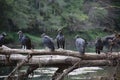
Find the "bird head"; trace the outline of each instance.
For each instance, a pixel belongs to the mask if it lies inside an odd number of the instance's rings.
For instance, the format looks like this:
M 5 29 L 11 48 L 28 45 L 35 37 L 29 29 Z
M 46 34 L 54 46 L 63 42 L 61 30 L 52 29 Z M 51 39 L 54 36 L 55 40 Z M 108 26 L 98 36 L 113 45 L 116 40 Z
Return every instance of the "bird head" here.
M 47 34 L 44 33 L 40 36 L 43 37 Z
M 21 30 L 16 33 L 19 34 L 23 33 Z
M 1 34 L 4 36 L 8 35 L 4 32 Z
M 75 39 L 80 38 L 80 37 L 81 36 L 77 35 L 76 34 Z

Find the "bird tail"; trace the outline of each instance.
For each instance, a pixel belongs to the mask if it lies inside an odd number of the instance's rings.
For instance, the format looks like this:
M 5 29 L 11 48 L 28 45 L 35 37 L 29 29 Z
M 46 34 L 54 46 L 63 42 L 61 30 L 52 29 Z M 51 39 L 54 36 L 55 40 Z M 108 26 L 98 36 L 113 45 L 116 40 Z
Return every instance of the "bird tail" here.
M 31 41 L 32 40 L 28 39 L 26 45 L 27 49 L 31 49 L 32 48 Z
M 55 47 L 53 47 L 52 46 L 51 51 L 55 51 Z

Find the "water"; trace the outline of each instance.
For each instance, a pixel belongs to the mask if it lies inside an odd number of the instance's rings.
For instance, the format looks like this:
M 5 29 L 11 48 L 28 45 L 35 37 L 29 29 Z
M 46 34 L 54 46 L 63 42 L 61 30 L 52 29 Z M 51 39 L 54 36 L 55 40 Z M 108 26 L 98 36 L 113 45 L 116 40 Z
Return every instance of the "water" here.
M 114 67 L 101 67 L 103 68 L 99 67 L 83 67 L 78 69 L 77 69 L 68 74 L 64 79 L 65 80 L 94 80 L 91 78 L 95 78 L 101 76 L 108 76 L 112 75 L 113 71 L 114 71 Z M 27 80 L 51 80 L 51 78 L 54 73 L 57 69 L 58 68 L 38 68 L 38 69 L 34 71 L 34 75 L 29 75 L 29 79 Z M 5 73 L 9 73 L 10 71 L 7 67 L 7 69 L 2 68 L 4 69 L 0 70 L 3 71 L 3 72 L 8 70 L 9 71 L 4 73 L 4 75 L 2 74 L 1 73 L 0 80 L 3 80 L 3 77 L 6 77 L 6 74 Z M 20 71 L 21 72 L 26 72 L 26 70 L 24 66 Z
M 113 73 L 114 67 L 101 67 L 103 68 L 97 67 L 82 67 L 84 68 L 80 68 L 73 71 L 67 75 L 64 79 L 65 80 L 94 80 L 91 78 L 96 78 L 100 76 L 109 76 Z M 54 73 L 57 69 L 58 68 L 38 68 L 38 69 L 34 71 L 34 76 L 29 76 L 29 79 L 27 80 L 51 80 L 51 78 Z M 21 72 L 24 72 L 26 70 L 21 70 Z
M 109 67 L 83 67 L 75 70 L 68 74 L 65 78 L 65 80 L 91 80 L 91 78 L 95 78 L 101 76 L 111 76 L 115 68 L 116 67 L 112 67 L 113 66 Z M 27 80 L 51 80 L 51 78 L 54 73 L 57 69 L 58 68 L 52 68 L 54 67 L 50 68 L 52 67 L 48 68 L 38 68 L 38 69 L 34 71 L 34 75 L 32 76 L 33 75 L 29 75 L 29 79 Z M 0 66 L 0 80 L 3 80 L 4 76 L 5 78 L 7 74 L 11 72 L 13 68 L 6 67 L 2 67 L 2 69 Z M 62 58 L 62 59 L 67 57 L 63 56 L 54 56 L 51 58 Z M 21 72 L 26 72 L 26 67 L 22 67 L 20 71 Z M 45 58 L 48 59 L 52 57 L 50 56 L 48 56 L 44 55 L 46 56 L 41 56 L 41 58 Z
M 88 74 L 95 73 L 99 70 L 104 70 L 102 68 L 96 67 L 85 67 L 77 69 L 70 73 L 65 77 L 65 80 L 85 80 L 88 79 L 86 80 L 90 79 L 90 75 L 86 75 Z M 30 76 L 29 75 L 29 79 L 34 80 L 51 80 L 51 78 L 54 73 L 57 69 L 58 68 L 38 68 L 38 69 L 34 71 L 34 74 L 36 75 Z M 26 70 L 21 70 L 21 72 L 24 72 Z

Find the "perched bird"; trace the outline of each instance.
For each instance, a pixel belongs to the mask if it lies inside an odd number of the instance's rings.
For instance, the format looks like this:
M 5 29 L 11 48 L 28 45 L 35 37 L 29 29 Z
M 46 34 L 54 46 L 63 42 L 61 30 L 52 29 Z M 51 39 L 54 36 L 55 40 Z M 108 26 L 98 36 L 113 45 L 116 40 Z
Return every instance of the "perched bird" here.
M 95 43 L 95 47 L 96 53 L 100 54 L 100 53 L 103 48 L 103 40 L 102 42 L 101 38 L 97 39 L 97 41 Z
M 57 42 L 57 47 L 59 48 L 63 48 L 64 50 L 65 44 L 65 39 L 63 33 L 60 31 L 59 30 L 57 37 L 56 36 Z
M 48 36 L 44 33 L 41 35 L 44 46 L 47 47 L 52 51 L 56 50 L 55 49 L 53 39 Z
M 114 39 L 114 35 L 109 35 L 111 36 L 106 36 L 102 38 L 103 43 L 103 47 L 106 47 L 109 51 L 110 47 L 110 42 Z
M 0 47 L 5 44 L 5 36 L 7 35 L 4 31 L 0 36 Z
M 19 39 L 19 40 L 21 43 L 23 49 L 31 49 L 32 48 L 31 45 L 31 40 L 28 36 L 24 35 L 22 31 L 18 31 Z
M 84 55 L 85 51 L 86 41 L 83 39 L 78 36 L 80 35 L 78 35 L 74 38 L 76 38 L 75 44 L 78 51 L 79 51 L 81 55 Z

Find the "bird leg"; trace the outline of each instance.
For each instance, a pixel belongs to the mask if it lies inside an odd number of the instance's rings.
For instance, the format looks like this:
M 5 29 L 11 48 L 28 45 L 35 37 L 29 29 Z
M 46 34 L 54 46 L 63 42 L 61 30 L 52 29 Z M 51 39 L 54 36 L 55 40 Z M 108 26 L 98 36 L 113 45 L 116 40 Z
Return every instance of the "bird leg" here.
M 22 49 L 25 50 L 27 49 L 25 45 L 22 45 Z
M 24 47 L 25 51 L 27 49 L 25 45 Z
M 24 45 L 22 45 L 22 49 L 24 50 Z

